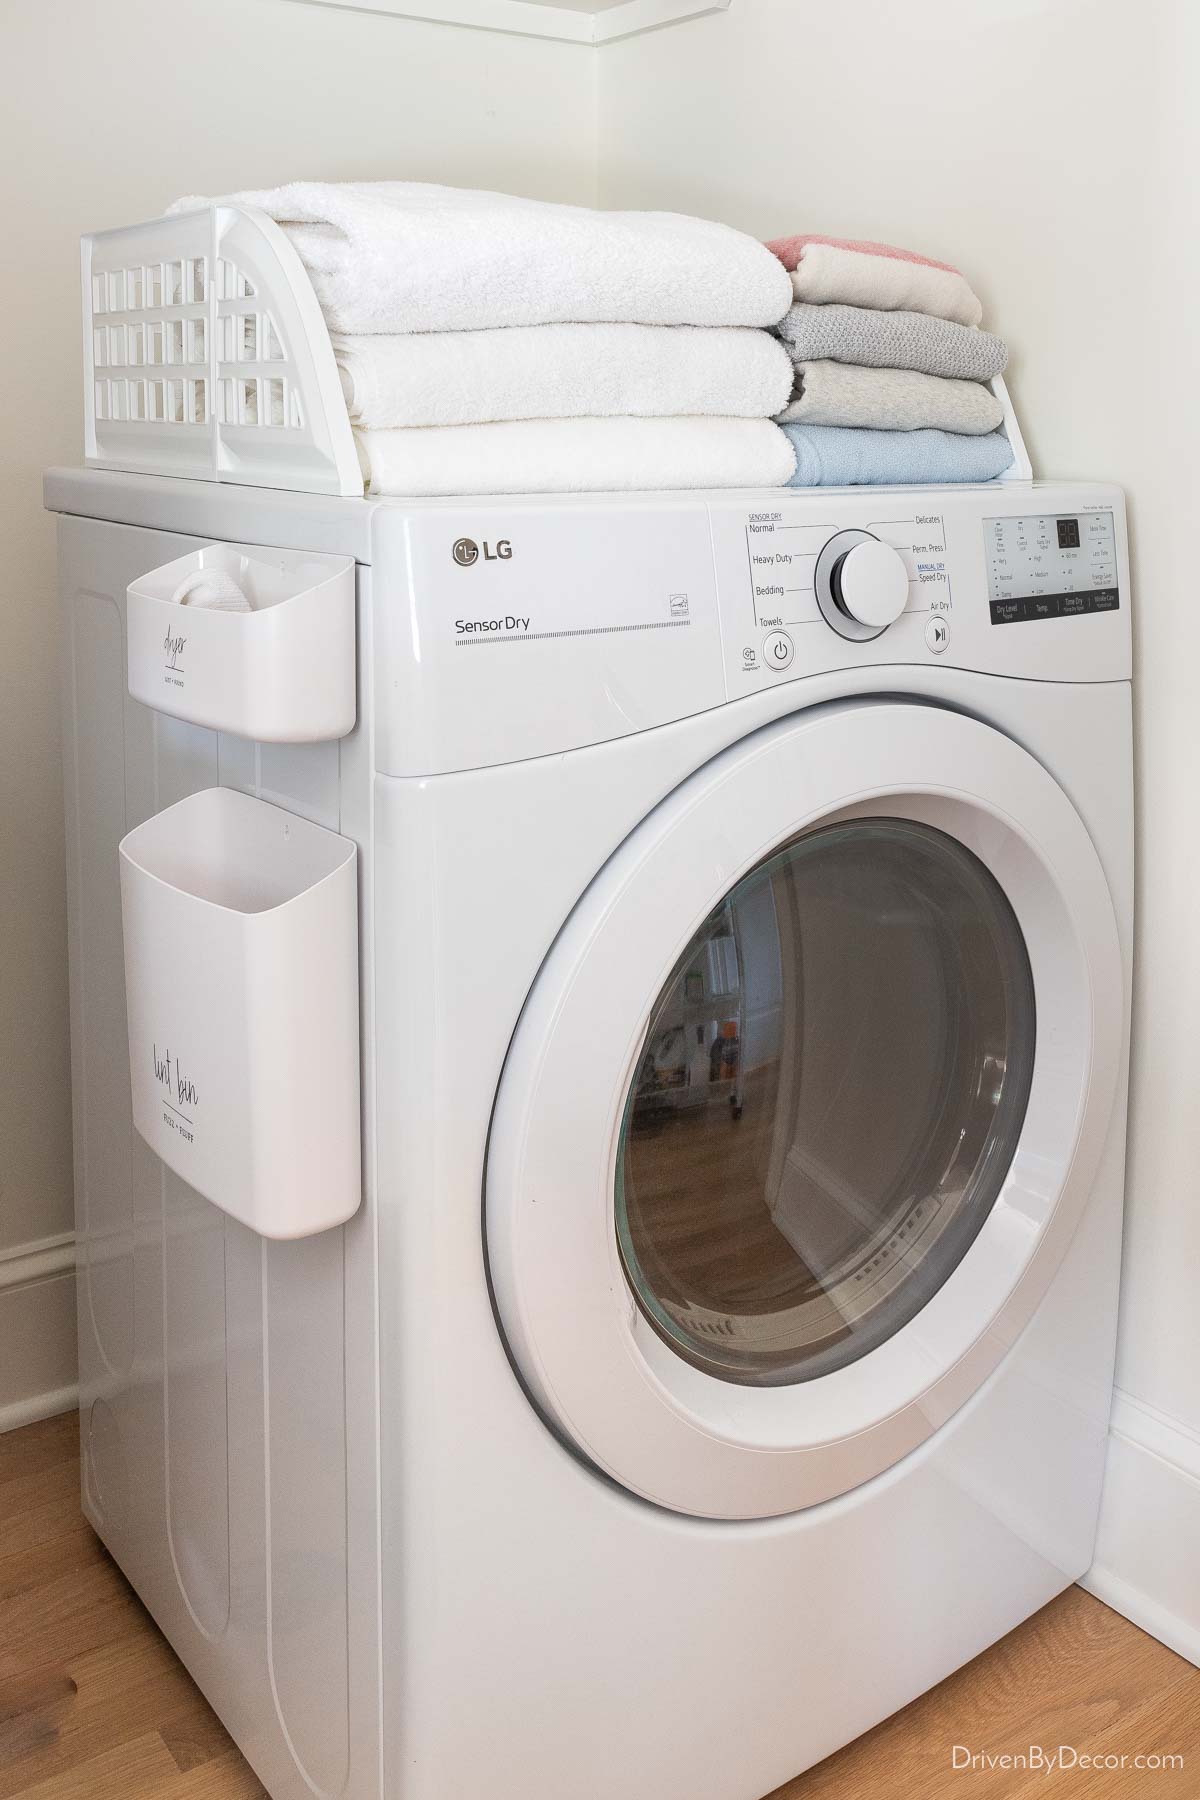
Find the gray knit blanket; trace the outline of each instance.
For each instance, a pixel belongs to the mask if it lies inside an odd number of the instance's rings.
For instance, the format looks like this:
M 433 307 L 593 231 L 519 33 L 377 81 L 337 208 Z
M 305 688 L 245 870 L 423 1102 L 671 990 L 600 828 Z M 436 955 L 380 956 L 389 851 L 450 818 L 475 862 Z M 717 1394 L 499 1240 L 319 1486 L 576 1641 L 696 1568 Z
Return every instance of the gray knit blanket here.
M 909 369 L 932 375 L 983 382 L 1001 373 L 1007 364 L 1008 350 L 1003 340 L 983 330 L 913 312 L 875 310 L 838 304 L 795 303 L 776 330 L 797 363 L 827 360 L 876 368 Z

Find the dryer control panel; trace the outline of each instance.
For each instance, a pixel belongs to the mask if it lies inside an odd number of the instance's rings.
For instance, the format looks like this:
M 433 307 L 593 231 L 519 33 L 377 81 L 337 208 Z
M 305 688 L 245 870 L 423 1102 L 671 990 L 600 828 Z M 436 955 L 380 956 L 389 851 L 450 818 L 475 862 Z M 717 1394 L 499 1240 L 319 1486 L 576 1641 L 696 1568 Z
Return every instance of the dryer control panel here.
M 991 623 L 997 625 L 1075 617 L 1118 609 L 1120 602 L 1114 520 L 1111 510 L 1064 514 L 1038 513 L 990 518 L 984 521 Z
M 897 618 L 948 614 L 952 603 L 945 516 L 934 495 L 929 502 L 889 493 L 855 495 L 848 509 L 844 495 L 824 499 L 815 491 L 803 497 L 780 494 L 777 504 L 755 510 L 712 507 L 712 526 L 721 595 L 728 679 L 731 697 L 759 673 L 777 674 L 794 665 L 798 649 L 802 655 L 796 673 L 827 665 L 837 646 L 825 643 L 830 633 L 865 644 L 896 628 Z M 860 628 L 850 601 L 840 593 L 840 574 L 850 561 L 850 551 L 876 543 L 889 548 L 907 584 L 907 602 L 888 624 Z M 740 604 L 730 604 L 738 584 L 745 592 Z M 748 578 L 737 581 L 739 563 Z
M 1130 660 L 1124 508 L 1119 491 L 1097 485 L 999 482 L 990 487 L 784 492 L 748 505 L 746 498 L 709 501 L 728 697 L 847 666 L 918 663 L 1033 679 L 1071 682 L 1128 679 Z M 1039 632 L 997 631 L 995 626 L 1045 620 Z
M 416 775 L 486 767 L 595 745 L 836 670 L 892 670 L 919 667 L 949 682 L 955 670 L 1068 683 L 1128 680 L 1131 663 L 1124 512 L 1120 490 L 1098 485 L 999 483 L 965 488 L 772 491 L 381 503 L 372 516 L 373 624 L 377 767 L 386 774 Z M 996 628 L 1026 617 L 1043 620 L 1035 630 Z

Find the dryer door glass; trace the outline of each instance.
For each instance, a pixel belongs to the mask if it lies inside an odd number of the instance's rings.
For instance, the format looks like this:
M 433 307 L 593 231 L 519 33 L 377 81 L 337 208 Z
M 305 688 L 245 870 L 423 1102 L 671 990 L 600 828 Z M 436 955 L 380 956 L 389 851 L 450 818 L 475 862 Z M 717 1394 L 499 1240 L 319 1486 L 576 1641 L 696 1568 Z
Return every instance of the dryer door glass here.
M 917 820 L 881 817 L 836 823 L 801 835 L 744 876 L 689 944 L 656 1002 L 624 1113 L 616 1170 L 616 1230 L 625 1273 L 645 1317 L 678 1354 L 708 1373 L 742 1384 L 775 1385 L 810 1380 L 857 1360 L 911 1321 L 965 1256 L 1003 1185 L 1025 1118 L 1034 1061 L 1035 1003 L 1029 958 L 1014 912 L 991 871 L 956 839 Z

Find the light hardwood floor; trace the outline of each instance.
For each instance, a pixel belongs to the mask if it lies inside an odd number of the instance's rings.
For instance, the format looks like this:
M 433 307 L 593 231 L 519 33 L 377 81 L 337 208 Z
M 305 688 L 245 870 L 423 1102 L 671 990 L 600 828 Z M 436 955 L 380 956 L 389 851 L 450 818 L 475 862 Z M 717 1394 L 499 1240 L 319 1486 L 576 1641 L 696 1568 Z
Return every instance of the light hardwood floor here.
M 0 1437 L 0 1800 L 260 1800 L 265 1793 L 80 1515 L 77 1496 L 78 1426 L 71 1414 Z M 1200 1796 L 1200 1672 L 1085 1594 L 1074 1588 L 965 1669 L 843 1751 L 777 1791 L 771 1800 L 1014 1800 L 1154 1800 Z M 957 1742 L 993 1756 L 1067 1744 L 1088 1755 L 1128 1757 L 1125 1770 L 953 1770 L 951 1749 Z M 1184 1756 L 1182 1770 L 1137 1770 L 1133 1758 L 1162 1751 Z M 527 1800 L 575 1800 L 571 1795 L 530 1795 Z

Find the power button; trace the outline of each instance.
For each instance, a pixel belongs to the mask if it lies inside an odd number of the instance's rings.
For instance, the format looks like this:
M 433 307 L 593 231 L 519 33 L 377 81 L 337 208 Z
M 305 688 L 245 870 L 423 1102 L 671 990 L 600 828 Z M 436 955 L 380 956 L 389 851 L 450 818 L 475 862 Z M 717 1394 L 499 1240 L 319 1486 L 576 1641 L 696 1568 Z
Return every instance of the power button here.
M 794 654 L 794 646 L 790 637 L 782 631 L 776 631 L 766 638 L 763 645 L 763 657 L 764 665 L 778 671 L 784 670 L 791 664 Z

